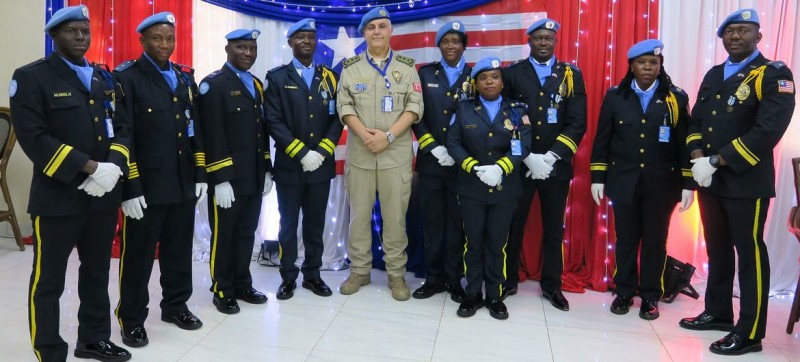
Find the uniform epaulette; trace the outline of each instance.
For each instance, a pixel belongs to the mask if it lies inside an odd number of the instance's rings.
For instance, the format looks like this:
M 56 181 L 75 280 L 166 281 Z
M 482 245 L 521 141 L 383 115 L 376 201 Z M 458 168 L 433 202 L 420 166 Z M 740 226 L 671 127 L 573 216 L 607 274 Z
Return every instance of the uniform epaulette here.
M 785 67 L 786 65 L 784 62 L 780 61 L 773 61 L 771 62 L 766 63 L 776 69 L 779 69 Z
M 509 68 L 514 67 L 520 64 L 523 64 L 523 61 L 527 60 L 525 59 L 521 59 L 519 60 L 518 60 L 512 64 L 507 67 Z
M 617 85 L 615 85 L 610 87 L 606 90 L 609 91 L 617 90 L 620 87 Z
M 111 72 L 110 71 L 108 65 L 99 63 L 91 63 L 91 65 L 101 71 Z
M 122 72 L 128 69 L 136 63 L 136 60 L 129 60 L 118 65 L 114 70 L 114 71 L 118 72 Z
M 687 95 L 685 91 L 681 88 L 673 85 L 671 88 L 672 91 L 678 94 L 684 95 L 685 96 Z
M 529 109 L 528 108 L 528 104 L 521 102 L 513 101 L 515 102 L 510 102 L 510 106 L 513 108 L 521 108 L 525 110 Z
M 345 68 L 349 67 L 350 65 L 354 64 L 360 60 L 361 58 L 359 55 L 352 57 L 344 61 L 343 66 Z
M 180 72 L 187 73 L 193 75 L 195 70 L 191 67 L 184 65 L 176 63 L 174 63 L 175 68 L 179 70 Z
M 411 58 L 404 56 L 400 54 L 397 54 L 395 57 L 396 60 L 400 62 L 409 66 L 409 67 L 413 67 L 415 62 L 415 60 Z
M 568 67 L 570 68 L 574 71 L 576 71 L 580 72 L 580 69 L 575 65 L 571 63 L 567 62 L 563 62 L 561 63 L 564 67 Z
M 21 67 L 19 68 L 22 69 L 31 68 L 37 66 L 46 62 L 46 58 L 42 58 L 35 61 Z
M 289 66 L 291 64 L 283 64 L 278 66 L 277 66 L 271 69 L 267 72 L 267 74 L 274 73 L 284 68 Z
M 222 74 L 222 71 L 220 70 L 215 70 L 215 71 L 207 75 L 204 80 L 208 80 L 213 79 L 217 77 Z
M 441 63 L 438 61 L 434 61 L 429 63 L 428 63 L 420 67 L 420 70 L 424 68 L 434 67 Z

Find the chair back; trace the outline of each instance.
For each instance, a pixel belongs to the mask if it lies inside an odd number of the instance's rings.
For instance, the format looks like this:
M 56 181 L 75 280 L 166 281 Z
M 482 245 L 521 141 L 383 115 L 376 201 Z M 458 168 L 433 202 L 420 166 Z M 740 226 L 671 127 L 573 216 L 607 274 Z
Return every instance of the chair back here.
M 800 157 L 792 159 L 793 172 L 795 189 L 795 193 L 797 200 L 797 206 L 792 207 L 789 217 L 788 222 L 788 229 L 795 235 L 800 243 Z
M 13 128 L 11 124 L 10 111 L 8 107 L 0 107 L 0 170 L 4 170 L 10 156 L 11 150 L 13 149 L 15 142 L 15 138 L 13 132 Z

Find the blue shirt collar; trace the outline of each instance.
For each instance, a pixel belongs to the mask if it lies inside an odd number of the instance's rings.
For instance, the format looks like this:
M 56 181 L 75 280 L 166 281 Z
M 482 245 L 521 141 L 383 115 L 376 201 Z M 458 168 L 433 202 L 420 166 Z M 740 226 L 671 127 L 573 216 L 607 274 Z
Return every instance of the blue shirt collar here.
M 304 69 L 313 69 L 315 66 L 315 64 L 312 59 L 312 63 L 307 67 L 303 65 L 300 61 L 295 58 L 292 59 L 292 64 L 293 64 L 295 68 Z
M 657 78 L 654 82 L 648 89 L 644 90 L 641 89 L 638 85 L 635 79 L 634 80 L 633 78 L 631 88 L 637 93 L 653 93 L 656 89 L 659 84 L 659 80 Z
M 458 70 L 458 74 L 460 74 L 463 69 L 465 64 L 465 60 L 463 56 L 461 58 L 455 67 L 451 67 L 445 60 L 443 57 L 440 62 L 443 67 L 446 71 L 449 70 Z
M 487 113 L 489 117 L 489 121 L 492 122 L 496 116 L 499 111 L 501 103 L 503 99 L 502 95 L 492 102 L 487 100 L 481 96 L 478 96 L 482 104 L 486 109 Z
M 229 62 L 226 62 L 226 66 L 227 66 L 238 76 L 242 73 L 246 73 L 246 71 L 239 70 L 239 69 L 234 66 Z
M 84 64 L 82 65 L 77 65 L 71 62 L 59 54 L 59 57 L 73 70 L 77 70 L 80 68 L 84 68 L 89 66 L 89 64 L 85 57 L 83 59 Z
M 552 67 L 552 66 L 555 61 L 555 56 L 552 56 L 547 62 L 543 63 L 541 63 L 537 61 L 531 56 L 529 56 L 528 61 L 536 68 L 541 66 L 541 64 L 546 64 L 546 68 L 548 69 Z
M 172 67 L 171 66 L 171 61 L 168 61 L 167 64 L 167 68 L 166 70 L 162 69 L 157 65 L 153 59 L 149 57 L 146 53 L 143 53 L 144 57 L 148 59 L 155 67 L 157 70 L 163 73 L 164 72 L 170 71 Z
M 737 63 L 735 63 L 731 62 L 730 57 L 727 58 L 725 62 L 725 66 L 737 66 L 741 67 L 748 64 L 750 62 L 756 57 L 761 54 L 760 53 L 760 52 L 757 48 L 752 54 L 742 61 Z

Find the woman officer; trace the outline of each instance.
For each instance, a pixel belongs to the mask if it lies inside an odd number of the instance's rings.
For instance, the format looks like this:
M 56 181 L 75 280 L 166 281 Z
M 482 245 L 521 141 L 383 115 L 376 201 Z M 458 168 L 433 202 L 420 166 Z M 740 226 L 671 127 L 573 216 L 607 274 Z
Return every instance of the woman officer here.
M 455 123 L 449 136 L 447 149 L 460 167 L 456 187 L 467 243 L 465 249 L 466 298 L 459 306 L 457 316 L 472 317 L 485 303 L 491 316 L 497 319 L 508 319 L 508 311 L 502 300 L 502 285 L 505 280 L 505 248 L 511 219 L 516 207 L 516 202 L 521 192 L 521 178 L 514 173 L 519 172 L 518 166 L 529 153 L 530 137 L 530 124 L 522 104 L 502 99 L 501 92 L 503 87 L 501 63 L 497 57 L 487 57 L 477 62 L 471 73 L 471 78 L 475 80 L 478 96 L 473 99 L 463 101 L 458 104 Z M 485 286 L 486 299 L 484 303 L 482 290 Z
M 659 317 L 658 302 L 663 293 L 663 277 L 666 260 L 666 243 L 670 219 L 676 203 L 681 202 L 680 211 L 684 211 L 692 205 L 694 184 L 690 170 L 689 155 L 685 145 L 688 127 L 688 97 L 683 90 L 673 85 L 663 66 L 662 41 L 651 39 L 634 44 L 628 52 L 629 69 L 618 87 L 613 87 L 607 91 L 601 109 L 591 158 L 592 196 L 598 207 L 605 191 L 613 204 L 617 237 L 616 246 L 616 268 L 613 279 L 616 286 L 616 296 L 610 308 L 611 312 L 622 315 L 628 312 L 637 291 L 642 299 L 639 316 L 650 321 Z M 641 250 L 639 270 L 637 274 L 637 256 Z

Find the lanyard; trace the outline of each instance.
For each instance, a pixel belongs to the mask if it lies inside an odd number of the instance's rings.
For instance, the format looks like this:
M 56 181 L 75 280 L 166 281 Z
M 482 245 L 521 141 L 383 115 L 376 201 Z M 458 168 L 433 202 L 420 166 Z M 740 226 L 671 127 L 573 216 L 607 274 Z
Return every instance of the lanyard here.
M 376 70 L 377 70 L 380 75 L 383 76 L 387 90 L 390 89 L 391 85 L 388 78 L 386 74 L 386 72 L 391 61 L 393 55 L 393 51 L 390 51 L 389 55 L 383 69 L 379 68 L 374 62 L 370 60 L 368 63 Z

